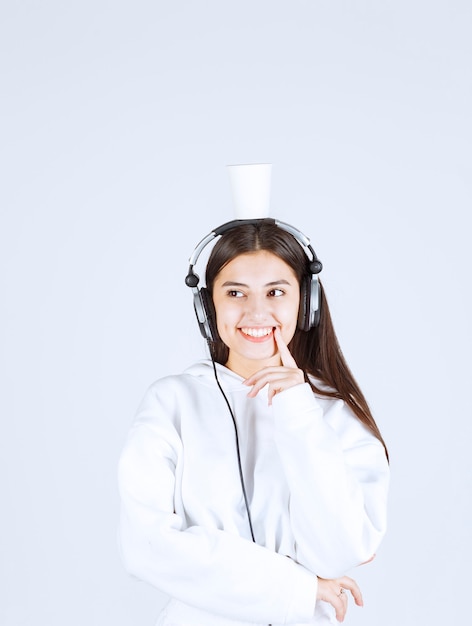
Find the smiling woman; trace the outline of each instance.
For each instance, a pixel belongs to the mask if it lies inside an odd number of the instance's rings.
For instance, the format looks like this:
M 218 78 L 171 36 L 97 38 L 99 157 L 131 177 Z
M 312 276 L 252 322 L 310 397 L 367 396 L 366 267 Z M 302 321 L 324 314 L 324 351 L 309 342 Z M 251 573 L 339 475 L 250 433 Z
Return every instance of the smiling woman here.
M 191 366 L 182 375 L 166 377 L 154 383 L 146 394 L 122 454 L 119 475 L 122 509 L 120 536 L 123 560 L 129 572 L 172 596 L 157 622 L 164 625 L 309 624 L 326 625 L 345 618 L 349 591 L 359 606 L 363 600 L 356 582 L 345 574 L 351 569 L 372 559 L 384 534 L 389 471 L 385 446 L 366 402 L 344 360 L 335 335 L 324 293 L 317 276 L 322 267 L 303 235 L 289 225 L 270 219 L 235 220 L 216 229 L 195 248 L 186 282 L 192 289 L 200 330 L 208 342 L 211 358 Z M 218 235 L 206 267 L 206 287 L 200 287 L 193 267 L 203 247 Z

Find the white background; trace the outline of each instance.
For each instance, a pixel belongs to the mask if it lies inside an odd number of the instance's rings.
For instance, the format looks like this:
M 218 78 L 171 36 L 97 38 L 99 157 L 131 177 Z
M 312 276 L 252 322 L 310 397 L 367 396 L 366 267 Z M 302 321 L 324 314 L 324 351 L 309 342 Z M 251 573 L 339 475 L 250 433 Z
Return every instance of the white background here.
M 119 506 L 115 466 L 133 415 L 148 384 L 165 373 L 178 372 L 205 353 L 194 317 L 190 293 L 183 281 L 194 245 L 213 228 L 233 217 L 226 163 L 273 162 L 272 214 L 307 233 L 325 267 L 322 274 L 342 348 L 371 405 L 390 448 L 392 475 L 389 532 L 374 562 L 354 573 L 364 589 L 365 609 L 351 608 L 347 623 L 368 626 L 449 625 L 470 617 L 471 510 L 471 315 L 470 278 L 472 6 L 468 0 L 322 1 L 313 0 L 103 1 L 2 1 L 0 6 L 1 122 L 0 155 L 1 255 L 0 618 L 1 626 L 152 626 L 165 597 L 146 584 L 131 580 L 122 569 L 115 542 Z

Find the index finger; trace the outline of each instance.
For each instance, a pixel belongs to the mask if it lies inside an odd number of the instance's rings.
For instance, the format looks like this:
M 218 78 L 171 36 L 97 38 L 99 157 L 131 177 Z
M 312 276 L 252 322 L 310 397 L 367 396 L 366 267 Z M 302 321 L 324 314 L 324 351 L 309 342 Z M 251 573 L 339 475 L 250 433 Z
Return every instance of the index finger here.
M 279 328 L 276 326 L 274 334 L 275 339 L 281 358 L 283 366 L 293 368 L 298 368 L 298 367 L 286 344 L 283 339 Z

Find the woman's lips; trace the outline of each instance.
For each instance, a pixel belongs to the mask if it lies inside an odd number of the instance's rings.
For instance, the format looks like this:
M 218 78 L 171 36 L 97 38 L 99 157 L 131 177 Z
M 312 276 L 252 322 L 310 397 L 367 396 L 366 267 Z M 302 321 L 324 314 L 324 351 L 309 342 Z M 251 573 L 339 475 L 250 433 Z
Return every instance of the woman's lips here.
M 257 343 L 267 341 L 272 337 L 274 328 L 272 327 L 243 327 L 238 330 L 243 336 L 246 340 Z

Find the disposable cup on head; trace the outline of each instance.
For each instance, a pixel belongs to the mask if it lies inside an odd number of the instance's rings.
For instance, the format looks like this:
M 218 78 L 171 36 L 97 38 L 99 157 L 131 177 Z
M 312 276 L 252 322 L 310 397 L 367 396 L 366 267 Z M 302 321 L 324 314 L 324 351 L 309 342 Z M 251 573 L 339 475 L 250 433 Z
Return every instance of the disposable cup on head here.
M 270 209 L 271 164 L 263 163 L 249 164 L 227 165 L 228 169 L 233 200 L 235 219 L 252 219 L 268 217 Z

